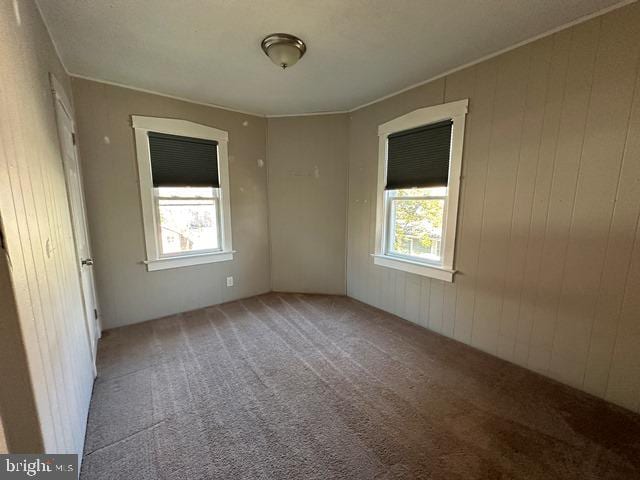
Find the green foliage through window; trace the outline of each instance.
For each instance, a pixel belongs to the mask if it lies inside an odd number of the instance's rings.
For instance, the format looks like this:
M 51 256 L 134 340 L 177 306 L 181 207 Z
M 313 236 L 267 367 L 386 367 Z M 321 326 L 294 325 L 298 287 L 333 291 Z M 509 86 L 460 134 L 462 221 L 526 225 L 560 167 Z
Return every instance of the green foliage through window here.
M 444 208 L 444 198 L 440 198 L 440 189 L 409 189 L 405 190 L 398 190 L 392 193 L 393 205 L 391 213 L 392 217 L 392 242 L 391 247 L 394 252 L 405 255 L 439 259 L 440 256 Z

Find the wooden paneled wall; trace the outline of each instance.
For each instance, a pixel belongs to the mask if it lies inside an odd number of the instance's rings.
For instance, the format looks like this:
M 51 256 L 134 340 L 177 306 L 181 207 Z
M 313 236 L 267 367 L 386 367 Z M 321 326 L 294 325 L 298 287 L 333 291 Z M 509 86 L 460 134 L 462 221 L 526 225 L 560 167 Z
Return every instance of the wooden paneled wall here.
M 93 383 L 93 370 L 84 318 L 61 156 L 59 148 L 49 73 L 53 73 L 65 86 L 70 97 L 69 80 L 58 58 L 34 2 L 30 1 L 2 1 L 0 5 L 0 110 L 2 117 L 0 132 L 0 212 L 4 228 L 6 253 L 0 265 L 0 284 L 4 327 L 15 322 L 18 328 L 1 330 L 14 336 L 2 339 L 14 346 L 17 353 L 1 349 L 0 357 L 4 369 L 14 372 L 14 380 L 29 381 L 33 391 L 30 399 L 28 388 L 13 392 L 13 398 L 2 397 L 12 405 L 3 404 L 3 422 L 10 451 L 82 452 L 88 407 Z M 17 416 L 25 412 L 24 405 L 35 404 L 37 424 L 17 432 Z
M 348 232 L 348 294 L 435 331 L 634 410 L 640 411 L 640 79 L 640 5 L 635 3 L 357 111 L 351 115 Z M 455 266 L 459 273 L 451 284 L 373 265 L 377 147 L 377 125 L 417 108 L 465 98 L 470 100 L 463 160 L 463 173 Z

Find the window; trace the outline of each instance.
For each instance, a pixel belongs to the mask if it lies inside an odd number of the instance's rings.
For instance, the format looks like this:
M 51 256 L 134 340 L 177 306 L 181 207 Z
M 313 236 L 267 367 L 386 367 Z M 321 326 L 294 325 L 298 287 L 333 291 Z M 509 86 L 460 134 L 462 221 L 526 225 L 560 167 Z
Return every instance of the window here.
M 131 116 L 135 133 L 147 259 L 143 260 L 149 271 L 222 261 L 232 259 L 227 149 L 228 136 L 226 132 L 187 121 L 136 116 Z
M 446 187 L 442 188 L 413 188 L 393 190 L 388 191 L 389 211 L 389 241 L 387 250 L 391 254 L 409 258 L 414 257 L 425 262 L 438 263 L 442 261 L 442 235 L 446 194 Z
M 464 126 L 468 100 L 463 100 L 442 105 L 420 109 L 379 126 L 379 158 L 376 227 L 376 250 L 373 255 L 375 264 L 452 282 L 455 271 L 453 266 Z
M 161 255 L 161 257 L 191 252 L 214 251 L 220 250 L 219 205 L 219 188 L 205 187 L 160 187 L 153 190 L 158 221 L 157 224 Z

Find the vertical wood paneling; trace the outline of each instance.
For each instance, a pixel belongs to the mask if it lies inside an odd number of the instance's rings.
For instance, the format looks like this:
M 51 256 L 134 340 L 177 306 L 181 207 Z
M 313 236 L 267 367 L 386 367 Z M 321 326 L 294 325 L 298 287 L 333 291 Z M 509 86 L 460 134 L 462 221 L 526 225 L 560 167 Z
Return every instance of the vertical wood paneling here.
M 537 289 L 533 336 L 538 356 L 536 368 L 546 371 L 550 365 L 553 341 L 556 328 L 558 304 L 560 297 L 571 215 L 573 210 L 578 171 L 580 164 L 585 131 L 585 124 L 590 98 L 594 64 L 597 51 L 600 26 L 599 19 L 572 28 L 571 44 L 556 146 L 553 154 L 554 162 L 547 217 L 542 245 L 541 272 Z
M 60 412 L 57 408 L 57 399 L 54 394 L 49 397 L 49 391 L 55 391 L 55 378 L 52 364 L 46 360 L 50 355 L 45 328 L 45 322 L 35 279 L 35 264 L 31 254 L 24 205 L 20 200 L 22 196 L 17 165 L 17 157 L 12 136 L 3 122 L 2 135 L 2 151 L 5 163 L 1 178 L 6 181 L 0 184 L 0 193 L 2 197 L 2 216 L 5 232 L 12 231 L 26 240 L 20 246 L 13 248 L 10 259 L 11 273 L 15 298 L 17 302 L 17 312 L 20 318 L 31 319 L 30 323 L 20 322 L 25 335 L 37 340 L 35 345 L 26 344 L 31 364 L 33 376 L 43 378 L 44 382 L 41 389 L 35 389 L 36 403 L 40 405 L 48 405 L 47 409 L 39 412 L 44 421 L 42 431 L 44 443 L 64 442 Z M 8 105 L 9 99 L 6 95 L 6 89 L 2 89 L 3 111 L 10 111 Z M 3 76 L 2 84 L 12 80 Z M 14 202 L 14 196 L 19 200 Z
M 555 154 L 559 132 L 562 108 L 565 92 L 572 32 L 568 30 L 555 35 L 549 73 L 538 159 L 530 224 L 525 272 L 524 303 L 520 309 L 521 320 L 526 326 L 523 332 L 526 337 L 525 341 L 528 345 L 527 364 L 530 368 L 540 371 L 546 370 L 548 357 L 544 342 L 544 331 L 541 335 L 541 324 L 536 321 L 539 317 L 538 291 L 537 286 L 543 272 L 541 266 L 543 259 L 544 237 L 548 216 L 550 194 L 555 164 Z
M 441 330 L 443 321 L 444 309 L 444 290 L 443 281 L 432 279 L 431 283 L 429 303 L 429 311 L 428 328 L 438 332 Z
M 368 229 L 369 221 L 369 212 L 364 201 L 370 194 L 371 187 L 366 186 L 367 175 L 365 169 L 366 161 L 356 160 L 357 156 L 353 153 L 365 148 L 371 153 L 371 140 L 377 143 L 377 137 L 373 136 L 364 123 L 358 117 L 358 111 L 350 119 L 349 157 L 355 161 L 349 161 L 348 202 L 347 222 L 348 226 L 347 235 L 347 285 L 351 285 L 349 294 L 355 298 L 364 301 L 365 283 L 367 279 L 362 266 L 362 256 L 369 253 L 369 240 Z M 381 299 L 381 308 L 390 311 L 390 302 L 388 301 L 389 289 L 378 292 Z M 354 144 L 353 138 L 369 137 L 369 141 L 364 143 L 364 145 Z M 382 276 L 380 286 L 384 285 L 385 278 L 390 273 L 377 270 Z M 366 154 L 361 156 L 366 159 Z
M 640 130 L 640 74 L 635 84 L 633 109 L 626 138 L 626 143 L 611 227 L 609 235 L 593 322 L 584 382 L 584 388 L 589 392 L 599 396 L 605 395 L 616 337 L 620 320 L 620 315 L 634 242 L 638 237 L 637 231 L 640 212 Z
M 392 311 L 395 314 L 402 317 L 405 317 L 405 290 L 407 274 L 401 271 L 394 271 L 394 282 L 393 284 L 395 288 L 394 307 Z
M 381 308 L 388 312 L 392 312 L 394 308 L 395 294 L 395 278 L 394 273 L 388 269 L 377 269 L 376 271 L 380 276 L 380 281 L 379 286 L 380 290 L 379 293 Z
M 464 184 L 464 203 L 459 207 L 463 209 L 464 222 L 459 230 L 458 250 L 456 254 L 456 264 L 461 273 L 456 276 L 457 290 L 454 338 L 465 343 L 471 343 L 477 283 L 477 272 L 480 244 L 481 228 L 483 220 L 485 187 L 487 175 L 491 125 L 493 113 L 497 76 L 497 58 L 474 67 L 475 86 L 470 98 L 470 113 L 467 118 L 463 159 Z
M 640 50 L 640 6 L 633 4 L 446 77 L 443 101 L 470 98 L 463 158 L 460 207 L 455 265 L 458 272 L 452 285 L 423 277 L 418 294 L 412 276 L 373 266 L 368 254 L 353 249 L 371 245 L 373 226 L 371 207 L 361 219 L 359 207 L 351 201 L 348 228 L 351 237 L 348 264 L 348 293 L 376 301 L 384 308 L 422 325 L 630 408 L 640 410 L 640 202 L 640 80 L 638 73 Z M 353 113 L 350 125 L 350 191 L 363 198 L 375 190 L 376 125 L 423 106 L 436 85 L 428 84 Z M 367 182 L 356 176 L 364 171 Z
M 636 239 L 627 278 L 621 315 L 617 331 L 617 337 L 611 360 L 611 364 L 605 398 L 628 408 L 640 411 L 640 355 L 638 355 L 638 347 L 640 343 L 640 297 L 637 293 L 640 289 L 640 226 L 636 231 Z
M 443 286 L 444 290 L 443 309 L 443 319 L 441 328 L 438 332 L 452 339 L 455 326 L 455 314 L 457 295 L 457 287 L 454 283 L 444 283 Z
M 446 78 L 444 100 L 446 103 L 469 98 L 474 88 L 476 78 L 474 70 L 464 70 L 466 71 L 457 72 Z M 444 313 L 441 333 L 446 336 L 452 338 L 454 337 L 458 291 L 458 282 L 445 285 Z M 460 197 L 459 204 L 464 205 L 467 193 L 467 185 L 465 180 L 467 175 L 467 164 L 462 164 L 461 176 Z M 465 220 L 464 215 L 466 210 L 461 207 L 458 216 L 458 228 L 462 230 Z M 456 239 L 456 252 L 459 252 L 462 236 L 458 235 Z
M 420 320 L 419 324 L 429 329 L 430 294 L 432 280 L 428 278 L 423 277 L 421 281 L 421 297 L 420 316 Z
M 57 280 L 58 270 L 55 260 L 64 258 L 64 247 L 59 243 L 58 226 L 49 224 L 48 211 L 55 206 L 45 196 L 43 175 L 53 175 L 49 170 L 58 166 L 44 163 L 46 159 L 40 151 L 40 144 L 30 145 L 26 144 L 25 139 L 29 139 L 32 134 L 29 130 L 34 125 L 42 125 L 42 120 L 38 118 L 38 113 L 43 111 L 42 105 L 36 106 L 33 101 L 16 107 L 23 119 L 18 125 L 17 135 L 14 139 L 19 149 L 18 156 L 22 161 L 18 172 L 21 185 L 22 199 L 25 203 L 25 211 L 30 213 L 27 218 L 27 228 L 30 233 L 31 247 L 40 297 L 43 307 L 44 317 L 48 324 L 45 329 L 54 370 L 55 385 L 54 389 L 63 418 L 62 425 L 66 445 L 77 445 L 79 440 L 76 435 L 77 425 L 71 414 L 75 409 L 75 397 L 67 368 L 69 364 L 68 351 L 63 347 L 63 338 L 66 333 L 66 313 L 62 305 L 64 293 L 60 288 Z M 33 80 L 27 77 L 20 82 L 30 84 Z M 60 250 L 52 255 L 49 253 L 53 247 Z M 73 248 L 72 243 L 65 246 Z
M 38 415 L 40 440 L 34 439 L 34 449 L 43 448 L 49 452 L 82 452 L 88 407 L 93 380 L 90 350 L 86 332 L 62 163 L 58 142 L 53 100 L 49 84 L 49 72 L 53 72 L 68 89 L 69 81 L 57 58 L 45 27 L 33 2 L 4 2 L 0 8 L 1 36 L 0 49 L 0 95 L 3 117 L 0 139 L 2 143 L 0 169 L 3 180 L 0 184 L 0 210 L 5 228 L 7 247 L 11 260 L 10 272 L 17 313 L 27 354 L 29 374 Z M 15 365 L 16 370 L 27 371 L 27 365 Z
M 25 160 L 25 146 L 23 142 L 25 134 L 24 119 L 29 107 L 22 109 L 19 92 L 16 87 L 30 81 L 24 74 L 24 67 L 13 70 L 3 69 L 7 76 L 3 78 L 4 111 L 24 120 L 15 123 L 17 128 L 4 130 L 5 159 L 9 175 L 12 198 L 3 205 L 8 206 L 10 201 L 14 207 L 14 212 L 8 211 L 3 206 L 3 218 L 5 222 L 10 221 L 13 213 L 16 221 L 14 235 L 17 235 L 20 247 L 12 247 L 11 254 L 19 248 L 23 251 L 24 264 L 12 269 L 14 285 L 20 283 L 19 289 L 16 293 L 20 318 L 27 318 L 32 315 L 32 329 L 27 330 L 33 343 L 27 343 L 31 349 L 31 358 L 38 357 L 43 362 L 46 373 L 42 371 L 33 372 L 32 375 L 47 375 L 44 380 L 47 395 L 39 396 L 40 411 L 49 412 L 56 420 L 48 419 L 42 423 L 55 426 L 52 432 L 45 435 L 45 446 L 47 441 L 60 445 L 68 445 L 70 441 L 69 425 L 62 419 L 69 414 L 65 410 L 57 383 L 62 379 L 60 357 L 56 354 L 59 350 L 53 315 L 46 312 L 47 307 L 52 306 L 44 276 L 44 252 L 48 244 L 41 237 L 35 214 L 36 210 L 33 199 L 28 166 Z M 32 156 L 31 161 L 35 163 L 40 159 Z M 7 229 L 7 236 L 13 230 Z
M 516 181 L 507 268 L 504 302 L 501 317 L 501 331 L 504 338 L 515 333 L 515 342 L 511 360 L 523 366 L 527 366 L 529 351 L 529 340 L 531 329 L 531 308 L 527 309 L 527 299 L 531 299 L 532 282 L 528 270 L 532 265 L 528 262 L 537 173 L 540 160 L 540 149 L 544 124 L 552 55 L 555 42 L 555 37 L 548 37 L 531 45 L 529 75 L 523 129 L 518 152 L 518 175 Z M 510 358 L 503 347 L 503 358 Z
M 621 98 L 612 99 L 622 114 L 629 105 L 633 107 L 629 113 L 628 127 L 624 137 L 624 145 L 612 144 L 621 150 L 612 153 L 622 154 L 622 162 L 615 195 L 613 215 L 607 247 L 607 251 L 613 248 L 620 247 L 613 259 L 608 254 L 605 258 L 613 261 L 607 268 L 620 266 L 617 274 L 622 276 L 625 270 L 621 263 L 628 258 L 626 254 L 630 239 L 625 241 L 625 237 L 631 231 L 635 215 L 636 233 L 625 284 L 622 308 L 617 327 L 617 334 L 612 357 L 606 392 L 606 398 L 630 408 L 640 411 L 640 321 L 640 227 L 638 223 L 638 189 L 640 185 L 640 145 L 639 141 L 640 133 L 639 111 L 640 103 L 640 43 L 637 39 L 640 35 L 640 9 L 636 9 L 635 14 L 621 19 L 620 24 L 607 25 L 608 28 L 617 27 L 612 43 L 616 43 L 619 48 L 628 48 L 630 52 L 619 52 L 618 63 L 631 54 L 636 56 L 628 59 L 629 63 L 635 60 L 635 73 L 627 64 L 623 67 L 616 62 L 615 67 L 623 68 L 624 77 L 629 83 L 620 81 L 619 85 Z M 601 287 L 607 296 L 611 295 L 610 286 L 601 282 Z M 602 319 L 597 319 L 598 330 L 602 329 Z M 631 43 L 627 37 L 631 37 L 635 42 Z M 612 136 L 611 141 L 620 139 Z M 633 78 L 633 89 L 631 85 L 631 78 Z M 608 272 L 606 267 L 602 275 Z M 615 259 L 618 255 L 622 261 Z
M 599 51 L 595 70 L 574 208 L 572 213 L 570 234 L 564 266 L 564 277 L 556 331 L 553 341 L 552 368 L 553 375 L 563 381 L 579 386 L 583 381 L 590 339 L 592 321 L 611 223 L 637 73 L 638 57 L 640 53 L 640 17 L 621 10 L 603 17 Z
M 474 309 L 472 336 L 472 345 L 496 355 L 498 348 L 499 323 L 504 283 L 504 273 L 507 258 L 504 254 L 508 247 L 517 171 L 517 151 L 521 137 L 529 57 L 528 46 L 502 56 L 498 59 L 496 87 L 494 96 L 493 119 L 488 135 L 490 144 L 484 197 L 483 218 L 480 234 L 480 245 L 478 253 L 478 269 L 476 273 L 476 299 Z
M 420 313 L 421 301 L 420 297 L 421 293 L 421 277 L 413 274 L 408 274 L 406 278 L 405 287 L 405 314 L 407 319 L 415 323 L 419 323 L 420 317 Z
M 373 305 L 380 300 L 378 296 L 379 289 L 387 283 L 381 283 L 382 276 L 380 275 L 387 269 L 379 268 L 368 261 L 372 258 L 368 255 L 364 255 L 363 260 L 367 281 L 369 285 L 364 293 L 367 299 L 366 301 Z M 364 199 L 365 206 L 368 208 L 368 215 L 366 223 L 366 227 L 370 233 L 368 236 L 369 241 L 367 246 L 368 248 L 367 252 L 375 252 L 374 241 L 375 234 L 372 232 L 375 227 L 376 204 L 375 199 L 375 190 L 367 189 L 369 197 Z M 368 170 L 367 182 L 377 182 L 377 170 Z

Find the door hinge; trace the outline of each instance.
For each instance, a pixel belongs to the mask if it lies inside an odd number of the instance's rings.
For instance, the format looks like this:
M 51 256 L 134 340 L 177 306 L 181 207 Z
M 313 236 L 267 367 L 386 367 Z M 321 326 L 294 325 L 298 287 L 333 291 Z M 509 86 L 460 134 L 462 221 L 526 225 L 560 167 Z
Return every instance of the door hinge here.
M 94 315 L 96 321 L 98 318 L 98 313 L 97 309 L 94 309 Z
M 75 132 L 74 132 L 71 133 L 73 146 L 74 145 L 76 145 L 76 136 Z

